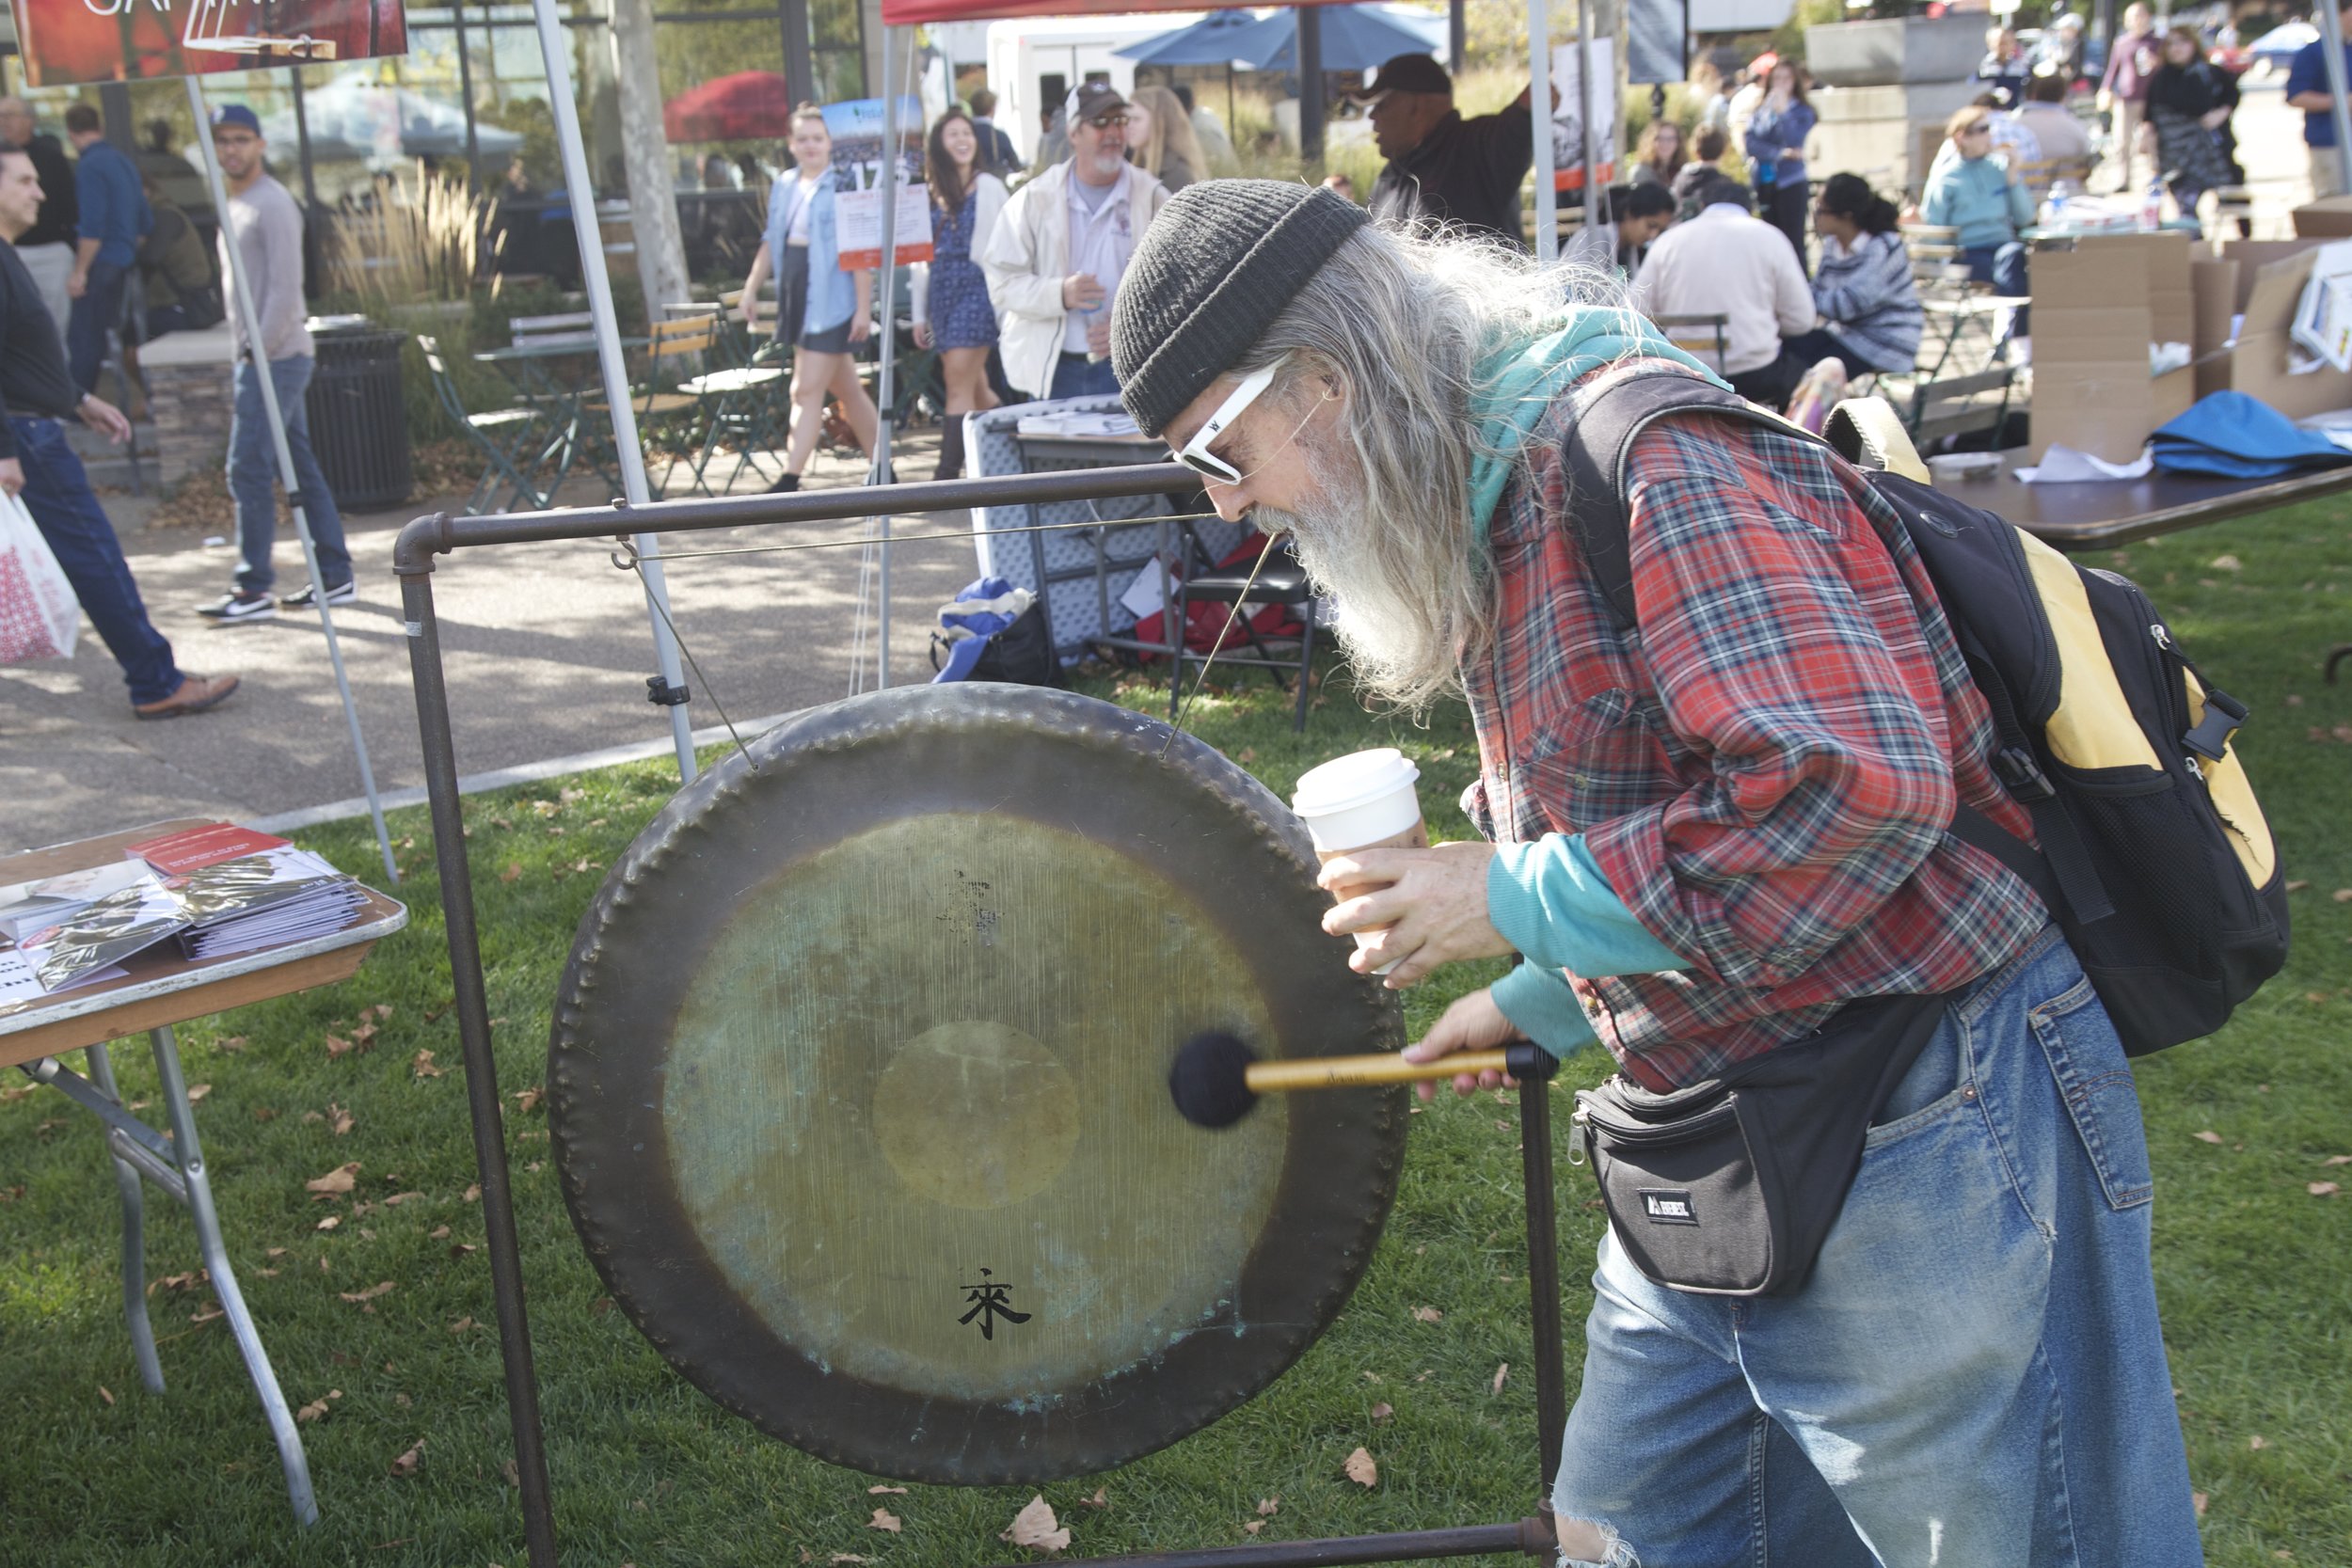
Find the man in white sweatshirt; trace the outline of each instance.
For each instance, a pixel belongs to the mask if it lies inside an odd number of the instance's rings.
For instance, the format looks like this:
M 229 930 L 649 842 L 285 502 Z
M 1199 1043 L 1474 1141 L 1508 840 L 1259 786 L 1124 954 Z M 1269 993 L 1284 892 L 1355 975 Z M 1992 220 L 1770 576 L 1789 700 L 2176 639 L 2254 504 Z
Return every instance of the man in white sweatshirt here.
M 1138 239 L 1169 195 L 1157 179 L 1126 161 L 1126 103 L 1104 83 L 1088 83 L 1073 93 L 1066 115 L 1072 156 L 1013 192 L 979 259 L 999 320 L 1001 356 L 1009 381 L 1034 399 L 1115 394 L 1118 389 L 1108 356 L 1111 305 Z
M 1800 335 L 1816 325 L 1817 312 L 1811 290 L 1787 235 L 1754 216 L 1740 199 L 1708 204 L 1697 216 L 1670 228 L 1652 244 L 1632 288 L 1635 306 L 1653 318 L 1724 315 L 1722 373 L 1740 396 L 1777 410 L 1783 406 L 1804 368 L 1784 360 L 1781 339 Z

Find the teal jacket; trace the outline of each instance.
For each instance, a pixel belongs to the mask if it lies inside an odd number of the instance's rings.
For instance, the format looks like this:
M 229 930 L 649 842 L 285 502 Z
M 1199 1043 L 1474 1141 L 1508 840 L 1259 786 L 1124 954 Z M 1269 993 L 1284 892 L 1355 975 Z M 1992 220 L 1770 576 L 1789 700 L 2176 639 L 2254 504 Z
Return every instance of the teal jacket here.
M 2015 241 L 2019 230 L 2032 224 L 2035 210 L 2029 193 L 2010 181 L 2010 172 L 1990 155 L 1973 160 L 1963 159 L 1946 166 L 1929 184 L 1921 208 L 1921 218 L 1926 224 L 1957 228 L 1959 244 L 1964 248 L 1997 246 Z

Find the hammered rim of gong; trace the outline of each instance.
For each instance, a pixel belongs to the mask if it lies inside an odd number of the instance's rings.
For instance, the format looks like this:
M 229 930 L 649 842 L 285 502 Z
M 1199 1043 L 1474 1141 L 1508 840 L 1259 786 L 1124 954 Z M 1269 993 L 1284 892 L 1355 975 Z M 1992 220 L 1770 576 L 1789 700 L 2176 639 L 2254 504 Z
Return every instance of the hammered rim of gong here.
M 1213 749 L 1141 714 L 1081 696 L 1032 688 L 961 683 L 890 689 L 809 711 L 762 735 L 675 796 L 616 863 L 583 917 L 555 1000 L 547 1083 L 552 1151 L 574 1226 L 609 1294 L 665 1359 L 707 1395 L 769 1433 L 830 1462 L 898 1479 L 958 1484 L 1033 1483 L 1110 1468 L 1178 1440 L 1225 1416 L 1281 1375 L 1329 1324 L 1367 1268 L 1395 1191 L 1406 1125 L 1403 1089 L 1331 1091 L 1291 1117 L 1274 1196 L 1275 1213 L 1311 1232 L 1319 1273 L 1294 1282 L 1298 1240 L 1275 1225 L 1254 1239 L 1232 1294 L 1260 1291 L 1290 1308 L 1216 1356 L 1195 1334 L 1141 1368 L 1127 1367 L 1041 1413 L 857 1382 L 821 1365 L 739 1300 L 667 1192 L 666 1134 L 642 1085 L 605 1085 L 601 1027 L 660 987 L 630 928 L 657 918 L 674 925 L 697 915 L 664 890 L 706 867 L 765 855 L 756 879 L 775 876 L 826 847 L 804 810 L 749 847 L 723 842 L 809 771 L 967 736 L 1022 748 L 1025 767 L 1073 748 L 1107 759 L 1106 774 L 1150 781 L 1164 771 L 1203 809 L 1223 807 L 1226 826 L 1260 859 L 1251 893 L 1313 934 L 1290 943 L 1334 943 L 1332 958 L 1285 981 L 1288 1015 L 1314 1021 L 1282 1036 L 1312 1055 L 1401 1047 L 1401 1011 L 1393 993 L 1343 967 L 1344 940 L 1321 937 L 1315 858 L 1305 832 L 1273 794 Z M 883 821 L 923 813 L 858 802 L 830 806 L 833 816 Z M 948 796 L 959 781 L 893 775 L 896 789 Z M 706 950 L 670 967 L 680 987 Z M 606 994 L 612 980 L 642 979 L 624 1000 Z M 914 1435 L 946 1426 L 956 1435 L 927 1447 Z M 1244 953 L 1265 987 L 1261 955 Z

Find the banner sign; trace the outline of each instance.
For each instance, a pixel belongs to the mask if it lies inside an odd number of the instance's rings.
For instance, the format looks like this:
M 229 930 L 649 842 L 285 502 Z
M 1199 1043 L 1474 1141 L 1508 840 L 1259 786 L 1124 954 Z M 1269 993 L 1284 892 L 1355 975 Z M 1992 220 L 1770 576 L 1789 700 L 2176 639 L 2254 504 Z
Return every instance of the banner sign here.
M 1686 80 L 1688 0 L 1631 0 L 1627 12 L 1629 82 L 1638 85 L 1668 85 Z
M 884 126 L 884 101 L 877 98 L 827 104 L 823 112 L 832 143 L 837 187 L 835 203 L 839 264 L 845 272 L 877 268 L 881 261 Z M 898 205 L 893 248 L 897 266 L 932 260 L 931 207 L 923 180 L 923 113 L 918 99 L 902 96 L 898 107 L 900 166 Z
M 1565 191 L 1584 188 L 1584 148 L 1578 45 L 1559 45 L 1552 55 L 1551 79 L 1559 103 L 1552 119 L 1555 189 Z M 1606 184 L 1613 176 L 1620 118 L 1612 39 L 1599 38 L 1588 42 L 1593 70 L 1592 103 L 1600 183 Z
M 13 0 L 25 83 L 34 87 L 184 76 L 291 64 L 340 61 L 404 54 L 407 48 L 403 0 Z

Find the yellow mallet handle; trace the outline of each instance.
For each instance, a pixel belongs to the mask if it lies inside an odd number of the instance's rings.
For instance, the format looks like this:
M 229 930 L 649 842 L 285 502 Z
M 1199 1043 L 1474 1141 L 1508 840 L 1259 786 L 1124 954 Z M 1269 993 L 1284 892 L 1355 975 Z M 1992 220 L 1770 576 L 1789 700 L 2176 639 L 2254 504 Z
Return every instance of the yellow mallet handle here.
M 1458 1053 L 1428 1062 L 1415 1062 L 1397 1054 L 1382 1053 L 1352 1056 L 1285 1059 L 1252 1062 L 1246 1068 L 1248 1089 L 1259 1094 L 1307 1089 L 1360 1086 L 1450 1079 L 1464 1073 L 1474 1075 L 1485 1070 L 1507 1071 L 1506 1052 L 1501 1049 Z

